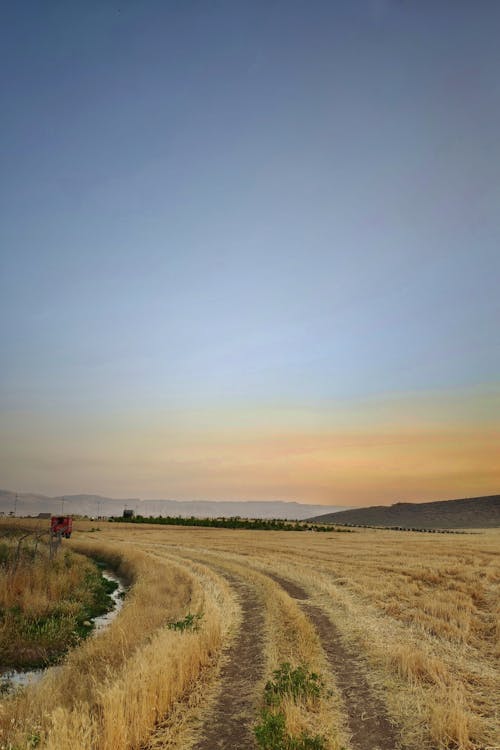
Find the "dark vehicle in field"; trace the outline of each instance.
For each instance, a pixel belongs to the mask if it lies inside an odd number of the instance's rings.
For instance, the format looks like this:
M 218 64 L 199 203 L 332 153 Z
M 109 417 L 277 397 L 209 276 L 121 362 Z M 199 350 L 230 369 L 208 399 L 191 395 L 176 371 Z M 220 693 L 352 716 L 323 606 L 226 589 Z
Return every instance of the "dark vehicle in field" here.
M 50 530 L 52 536 L 59 536 L 70 539 L 72 530 L 72 516 L 51 516 L 51 523 Z

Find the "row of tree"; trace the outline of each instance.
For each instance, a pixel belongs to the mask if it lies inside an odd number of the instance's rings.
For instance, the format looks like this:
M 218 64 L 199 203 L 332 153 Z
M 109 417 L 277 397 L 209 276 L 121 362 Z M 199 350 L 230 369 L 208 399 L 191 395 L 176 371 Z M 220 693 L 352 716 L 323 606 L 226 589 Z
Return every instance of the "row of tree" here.
M 130 517 L 113 517 L 112 520 L 116 522 L 134 523 L 139 524 L 146 523 L 151 524 L 185 526 L 194 526 L 216 528 L 245 529 L 279 531 L 309 531 L 326 532 L 341 531 L 337 528 L 322 524 L 312 524 L 304 522 L 294 522 L 278 519 L 245 519 L 237 516 L 225 518 L 197 518 L 193 516 L 186 518 L 178 516 L 171 516 L 147 517 L 138 515 Z

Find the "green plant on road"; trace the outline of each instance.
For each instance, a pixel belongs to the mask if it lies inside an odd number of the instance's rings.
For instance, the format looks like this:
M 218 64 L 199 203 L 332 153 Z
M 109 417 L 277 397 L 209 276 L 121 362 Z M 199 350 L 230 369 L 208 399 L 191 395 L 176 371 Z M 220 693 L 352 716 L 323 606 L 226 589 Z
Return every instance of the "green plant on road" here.
M 283 696 L 289 696 L 295 701 L 302 699 L 310 699 L 314 700 L 319 698 L 324 688 L 323 683 L 319 675 L 314 672 L 309 671 L 306 665 L 300 665 L 294 668 L 288 663 L 283 663 L 279 668 L 273 672 L 273 679 L 266 684 L 265 689 L 265 701 L 267 705 L 277 705 Z
M 293 668 L 290 663 L 286 662 L 273 672 L 273 678 L 267 682 L 264 691 L 264 702 L 266 706 L 261 713 L 261 721 L 254 729 L 254 734 L 258 745 L 261 750 L 326 750 L 326 741 L 324 737 L 318 734 L 312 736 L 305 728 L 298 737 L 287 731 L 286 708 L 286 702 L 298 705 L 307 713 L 316 706 L 324 692 L 324 683 L 318 674 L 309 670 L 306 665 L 299 665 Z
M 312 736 L 305 731 L 298 737 L 294 737 L 286 732 L 286 717 L 282 712 L 274 713 L 269 710 L 264 710 L 261 715 L 261 723 L 255 727 L 254 732 L 258 747 L 262 750 L 325 750 L 326 747 L 324 738 L 320 735 Z

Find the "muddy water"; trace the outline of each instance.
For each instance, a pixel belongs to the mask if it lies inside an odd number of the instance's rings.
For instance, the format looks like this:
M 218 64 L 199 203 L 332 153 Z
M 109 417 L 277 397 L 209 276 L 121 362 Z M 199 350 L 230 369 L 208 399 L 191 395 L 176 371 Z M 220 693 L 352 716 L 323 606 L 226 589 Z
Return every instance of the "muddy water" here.
M 0 693 L 7 694 L 21 687 L 38 682 L 49 670 L 55 671 L 60 668 L 56 665 L 51 667 L 27 670 L 11 670 L 0 673 Z M 123 606 L 124 601 L 123 596 L 125 589 L 123 582 L 113 573 L 109 571 L 103 571 L 102 576 L 109 581 L 113 581 L 117 583 L 117 587 L 110 596 L 113 603 L 112 609 L 106 613 L 90 620 L 94 625 L 91 636 L 99 634 L 104 629 L 114 620 Z

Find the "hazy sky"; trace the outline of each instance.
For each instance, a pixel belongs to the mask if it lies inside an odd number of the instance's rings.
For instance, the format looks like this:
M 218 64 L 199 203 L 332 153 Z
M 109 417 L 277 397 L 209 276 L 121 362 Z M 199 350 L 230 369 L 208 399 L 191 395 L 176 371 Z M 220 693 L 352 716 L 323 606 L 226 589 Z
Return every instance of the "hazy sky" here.
M 500 3 L 485 0 L 298 2 L 293 1 L 65 2 L 7 3 L 0 28 L 1 132 L 1 255 L 0 484 L 6 488 L 50 493 L 91 492 L 185 499 L 276 499 L 345 504 L 422 500 L 492 493 L 500 489 L 499 307 L 500 167 Z

